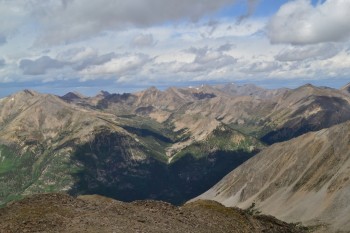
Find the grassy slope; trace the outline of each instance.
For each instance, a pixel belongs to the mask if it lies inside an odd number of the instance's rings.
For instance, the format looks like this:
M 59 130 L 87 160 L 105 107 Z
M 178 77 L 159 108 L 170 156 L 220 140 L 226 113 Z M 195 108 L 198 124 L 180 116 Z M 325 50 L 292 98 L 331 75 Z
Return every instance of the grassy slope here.
M 176 154 L 171 162 L 174 162 L 184 156 L 192 156 L 198 159 L 206 156 L 212 153 L 217 151 L 228 152 L 240 151 L 244 152 L 249 153 L 260 150 L 264 146 L 261 142 L 255 138 L 244 134 L 226 125 L 221 125 L 216 129 L 209 135 L 207 136 L 206 140 L 193 143 Z
M 186 135 L 181 132 L 176 133 L 154 121 L 138 117 L 133 117 L 121 122 L 124 129 L 128 131 L 130 135 L 115 133 L 101 132 L 95 135 L 95 140 L 85 144 L 79 145 L 67 142 L 74 149 L 70 150 L 64 147 L 59 149 L 50 147 L 38 146 L 35 153 L 28 153 L 21 154 L 15 150 L 5 146 L 1 146 L 0 171 L 0 184 L 2 188 L 0 194 L 0 204 L 19 198 L 24 194 L 54 192 L 65 190 L 74 193 L 97 193 L 128 201 L 139 199 L 159 199 L 179 204 L 203 192 L 214 184 L 230 171 L 252 156 L 261 145 L 256 139 L 242 134 L 226 126 L 217 129 L 210 135 L 206 141 L 195 143 L 179 152 L 172 164 L 168 165 L 165 153 L 166 148 Z

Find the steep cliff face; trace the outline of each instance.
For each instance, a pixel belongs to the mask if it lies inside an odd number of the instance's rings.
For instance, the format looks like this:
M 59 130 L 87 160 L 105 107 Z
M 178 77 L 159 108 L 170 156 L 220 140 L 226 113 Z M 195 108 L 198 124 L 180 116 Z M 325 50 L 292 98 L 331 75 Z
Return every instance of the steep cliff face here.
M 228 206 L 248 207 L 254 202 L 259 210 L 266 214 L 270 214 L 286 221 L 299 221 L 311 225 L 323 224 L 327 225 L 325 232 L 341 230 L 346 231 L 350 229 L 350 180 L 350 121 L 328 129 L 306 134 L 290 141 L 273 145 L 258 154 L 230 173 L 207 192 L 197 198 L 202 199 L 209 199 L 218 201 Z

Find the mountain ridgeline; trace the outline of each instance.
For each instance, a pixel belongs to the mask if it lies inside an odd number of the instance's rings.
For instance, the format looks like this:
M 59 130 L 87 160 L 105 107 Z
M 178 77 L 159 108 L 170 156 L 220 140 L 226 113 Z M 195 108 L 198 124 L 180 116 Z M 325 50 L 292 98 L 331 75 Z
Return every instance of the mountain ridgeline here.
M 286 142 L 274 144 L 258 154 L 223 178 L 219 183 L 197 198 L 214 200 L 222 203 L 227 206 L 237 206 L 243 208 L 249 207 L 254 203 L 256 209 L 266 214 L 270 214 L 288 222 L 302 222 L 307 225 L 321 225 L 325 232 L 349 232 L 350 226 L 350 121 L 327 129 L 315 132 L 311 132 Z
M 307 85 L 294 89 L 268 90 L 251 85 L 228 85 L 204 86 L 189 88 L 171 88 L 161 91 L 153 87 L 137 93 L 113 94 L 104 91 L 93 97 L 86 97 L 78 93 L 68 93 L 62 97 L 25 90 L 4 98 L 0 100 L 0 186 L 5 188 L 0 189 L 0 205 L 29 194 L 55 192 L 66 192 L 73 195 L 88 194 L 98 194 L 126 201 L 145 199 L 163 200 L 176 204 L 180 204 L 206 191 L 231 171 L 271 144 L 287 140 L 311 131 L 320 130 L 350 120 L 350 96 L 342 90 Z

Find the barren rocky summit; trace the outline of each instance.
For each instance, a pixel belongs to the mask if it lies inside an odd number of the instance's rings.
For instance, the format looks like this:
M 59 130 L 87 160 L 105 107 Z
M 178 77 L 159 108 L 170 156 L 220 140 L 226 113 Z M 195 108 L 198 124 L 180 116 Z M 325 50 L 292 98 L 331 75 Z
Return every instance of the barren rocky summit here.
M 254 216 L 245 211 L 235 208 L 228 208 L 214 201 L 199 201 L 179 207 L 163 202 L 155 201 L 137 201 L 130 203 L 125 203 L 108 198 L 96 195 L 90 196 L 80 196 L 75 198 L 65 194 L 42 194 L 28 197 L 20 201 L 8 204 L 7 207 L 0 209 L 0 233 L 19 232 L 235 232 L 246 233 L 258 232 L 285 233 L 289 232 L 293 233 L 306 232 L 306 230 L 300 227 L 280 221 L 273 217 L 260 215 Z

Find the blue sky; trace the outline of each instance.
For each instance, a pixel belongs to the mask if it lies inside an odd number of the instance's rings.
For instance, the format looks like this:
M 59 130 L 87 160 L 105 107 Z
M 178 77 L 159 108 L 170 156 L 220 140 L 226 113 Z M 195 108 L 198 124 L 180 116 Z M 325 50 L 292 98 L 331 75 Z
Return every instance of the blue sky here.
M 182 86 L 229 82 L 244 83 L 254 83 L 268 88 L 293 87 L 307 83 L 326 86 L 339 87 L 350 81 L 350 1 L 344 0 L 249 0 L 194 0 L 190 1 L 180 0 L 103 0 L 97 1 L 75 0 L 26 0 L 0 0 L 0 97 L 22 89 L 32 89 L 44 92 L 60 94 L 70 91 L 79 91 L 91 96 L 102 89 L 112 92 L 130 92 L 153 86 L 164 88 L 171 86 Z
M 256 1 L 255 8 L 255 9 L 252 15 L 254 17 L 268 17 L 274 14 L 281 6 L 287 2 L 287 0 L 266 0 L 264 1 Z M 247 5 L 245 1 L 240 1 L 231 6 L 224 9 L 219 12 L 219 16 L 239 16 L 244 14 L 247 13 L 247 9 L 248 3 Z

